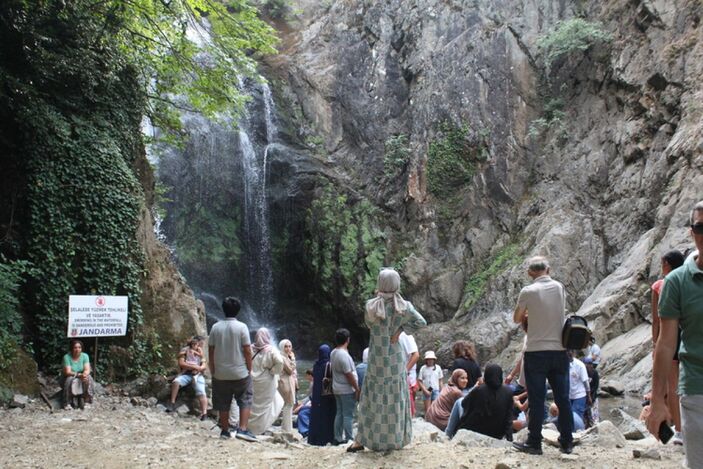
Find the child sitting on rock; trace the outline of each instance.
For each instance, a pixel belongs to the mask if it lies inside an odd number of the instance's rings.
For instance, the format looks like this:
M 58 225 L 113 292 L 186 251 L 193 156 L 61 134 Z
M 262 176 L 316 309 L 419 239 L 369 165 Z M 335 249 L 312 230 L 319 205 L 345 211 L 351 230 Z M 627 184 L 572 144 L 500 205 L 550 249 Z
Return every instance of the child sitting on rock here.
M 199 420 L 205 420 L 207 412 L 207 404 L 208 404 L 205 387 L 205 380 L 202 373 L 206 368 L 203 358 L 203 352 L 202 350 L 204 338 L 200 336 L 194 336 L 188 343 L 188 345 L 180 350 L 178 356 L 178 362 L 181 372 L 173 381 L 171 387 L 171 396 L 167 411 L 174 411 L 176 400 L 180 387 L 186 386 L 193 383 L 196 395 L 200 404 L 200 411 Z

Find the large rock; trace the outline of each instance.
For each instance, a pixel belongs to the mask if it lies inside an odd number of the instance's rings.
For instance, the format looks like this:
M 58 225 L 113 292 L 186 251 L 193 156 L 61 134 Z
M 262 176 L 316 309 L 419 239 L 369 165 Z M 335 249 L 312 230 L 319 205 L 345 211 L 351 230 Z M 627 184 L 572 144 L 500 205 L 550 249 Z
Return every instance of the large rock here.
M 552 274 L 567 287 L 567 310 L 587 316 L 604 351 L 603 379 L 620 379 L 629 391 L 642 391 L 651 370 L 645 331 L 651 314 L 649 284 L 659 273 L 659 257 L 667 250 L 691 245 L 684 221 L 703 184 L 703 128 L 697 107 L 703 97 L 703 51 L 699 31 L 700 3 L 687 0 L 591 3 L 545 0 L 538 5 L 520 0 L 333 2 L 323 9 L 318 1 L 300 0 L 296 22 L 281 31 L 285 53 L 267 59 L 279 109 L 280 129 L 293 144 L 315 150 L 300 157 L 323 162 L 325 177 L 379 206 L 388 242 L 387 261 L 403 265 L 404 290 L 433 324 L 416 336 L 423 348 L 441 346 L 445 358 L 452 340 L 469 338 L 478 344 L 482 362 L 498 359 L 505 369 L 512 364 L 521 336 L 509 319 L 518 291 L 528 282 L 521 261 L 531 254 L 546 254 L 552 261 Z M 430 150 L 439 139 L 442 121 L 471 130 L 463 142 L 478 154 L 470 177 L 447 198 L 429 191 Z M 582 16 L 613 35 L 608 44 L 594 43 L 586 50 L 562 55 L 547 68 L 538 43 L 562 21 Z M 302 216 L 310 206 L 310 196 L 288 196 L 284 179 L 293 187 L 316 185 L 311 170 L 285 170 L 282 157 L 274 156 L 271 168 L 273 219 L 295 217 L 298 228 L 292 244 L 304 246 Z M 407 159 L 396 173 L 387 174 L 385 141 L 400 134 L 407 138 Z M 347 304 L 334 321 L 360 327 L 358 306 Z M 315 281 L 287 288 L 301 291 L 299 297 L 317 297 Z M 316 260 L 300 255 L 289 257 L 305 273 Z M 505 264 L 493 265 L 508 244 L 519 245 Z M 286 237 L 274 225 L 271 237 L 277 242 Z M 548 124 L 536 137 L 527 134 L 548 120 Z M 617 338 L 635 329 L 636 333 L 610 345 Z M 477 298 L 468 298 L 474 286 Z M 302 144 L 312 136 L 315 144 Z
M 464 429 L 460 429 L 451 440 L 455 445 L 463 446 L 468 448 L 475 447 L 507 448 L 512 447 L 512 442 L 505 440 L 500 440 L 478 433 Z
M 624 436 L 612 422 L 605 420 L 586 430 L 581 438 L 581 444 L 597 446 L 603 448 L 623 448 L 626 444 L 626 440 Z
M 599 386 L 606 392 L 612 396 L 620 396 L 624 394 L 625 388 L 622 382 L 614 380 L 603 381 Z
M 416 441 L 426 442 L 445 441 L 448 439 L 443 431 L 437 427 L 421 418 L 415 418 L 412 420 L 413 434 L 413 440 Z
M 649 434 L 645 424 L 641 421 L 634 418 L 621 409 L 612 409 L 611 414 L 619 420 L 617 427 L 627 440 L 641 440 L 647 437 Z
M 21 394 L 14 394 L 11 401 L 10 400 L 9 406 L 13 408 L 24 408 L 29 402 L 29 397 L 25 395 Z

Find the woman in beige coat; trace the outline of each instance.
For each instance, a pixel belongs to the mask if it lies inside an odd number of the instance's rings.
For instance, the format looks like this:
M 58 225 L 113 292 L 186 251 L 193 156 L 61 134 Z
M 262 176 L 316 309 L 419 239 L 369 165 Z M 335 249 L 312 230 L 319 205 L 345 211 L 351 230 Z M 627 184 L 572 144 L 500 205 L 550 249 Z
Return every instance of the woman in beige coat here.
M 292 412 L 295 401 L 297 386 L 297 381 L 296 362 L 291 341 L 287 339 L 284 339 L 279 342 L 279 348 L 283 357 L 284 364 L 278 383 L 278 390 L 284 401 L 284 405 L 282 411 L 282 430 L 285 432 L 293 432 L 292 419 Z

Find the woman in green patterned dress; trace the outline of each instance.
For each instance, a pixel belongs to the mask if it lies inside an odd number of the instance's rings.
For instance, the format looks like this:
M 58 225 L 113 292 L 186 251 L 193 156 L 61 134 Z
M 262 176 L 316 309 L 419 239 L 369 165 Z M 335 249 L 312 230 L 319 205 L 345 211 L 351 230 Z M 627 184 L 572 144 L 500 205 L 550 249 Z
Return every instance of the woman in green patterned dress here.
M 412 436 L 412 426 L 407 379 L 403 350 L 397 339 L 402 330 L 411 335 L 417 329 L 426 325 L 425 319 L 418 313 L 410 302 L 404 300 L 399 293 L 400 277 L 394 269 L 383 269 L 379 274 L 377 288 L 377 296 L 366 303 L 365 320 L 370 330 L 369 360 L 360 400 L 358 430 L 354 443 L 346 449 L 351 453 L 367 448 L 376 451 L 400 449 L 410 443 Z

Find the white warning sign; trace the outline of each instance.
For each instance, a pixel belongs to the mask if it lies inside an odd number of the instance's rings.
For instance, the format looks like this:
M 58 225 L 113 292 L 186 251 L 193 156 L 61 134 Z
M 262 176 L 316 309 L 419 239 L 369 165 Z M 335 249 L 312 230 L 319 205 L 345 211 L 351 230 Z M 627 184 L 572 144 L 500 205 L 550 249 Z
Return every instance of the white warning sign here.
M 122 336 L 126 335 L 128 312 L 128 296 L 95 296 L 69 295 L 69 311 L 67 337 L 71 338 L 80 337 L 91 337 Z

